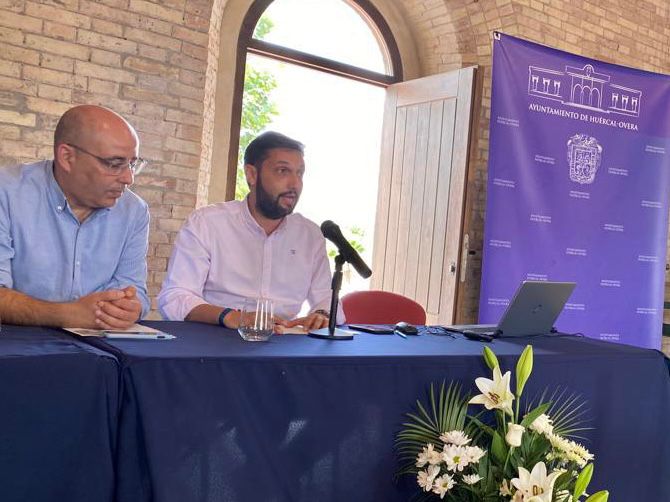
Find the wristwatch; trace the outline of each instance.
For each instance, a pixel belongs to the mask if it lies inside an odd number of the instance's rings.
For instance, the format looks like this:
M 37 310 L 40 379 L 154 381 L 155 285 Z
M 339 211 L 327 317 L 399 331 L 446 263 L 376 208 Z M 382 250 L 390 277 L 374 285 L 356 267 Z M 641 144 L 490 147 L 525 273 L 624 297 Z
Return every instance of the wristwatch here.
M 224 321 L 226 316 L 231 312 L 235 310 L 236 309 L 228 308 L 224 308 L 220 314 L 218 318 L 218 324 L 223 327 L 226 327 Z
M 330 317 L 330 313 L 327 311 L 323 309 L 319 309 L 314 311 L 313 312 L 313 313 L 322 315 L 329 318 Z

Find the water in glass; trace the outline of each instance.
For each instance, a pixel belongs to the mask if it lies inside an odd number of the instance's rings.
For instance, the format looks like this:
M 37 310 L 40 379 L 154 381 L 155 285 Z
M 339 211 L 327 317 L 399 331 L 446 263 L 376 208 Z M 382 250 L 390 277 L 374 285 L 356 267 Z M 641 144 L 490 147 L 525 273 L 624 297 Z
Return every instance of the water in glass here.
M 246 299 L 241 313 L 240 324 L 238 330 L 241 337 L 247 341 L 267 341 L 273 333 L 274 326 L 273 315 L 273 305 L 271 300 L 260 298 L 255 298 L 251 299 Z

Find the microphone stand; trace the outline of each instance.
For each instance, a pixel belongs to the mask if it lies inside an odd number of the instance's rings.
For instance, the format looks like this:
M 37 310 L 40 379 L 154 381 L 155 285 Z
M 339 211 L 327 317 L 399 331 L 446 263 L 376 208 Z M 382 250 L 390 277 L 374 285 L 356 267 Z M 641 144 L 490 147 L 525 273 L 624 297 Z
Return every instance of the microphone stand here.
M 332 287 L 331 303 L 329 317 L 329 324 L 328 328 L 324 328 L 317 330 L 310 331 L 308 334 L 309 337 L 332 340 L 353 340 L 353 335 L 349 331 L 337 328 L 336 327 L 337 313 L 339 301 L 339 293 L 343 276 L 342 269 L 345 260 L 339 253 L 335 258 L 335 271 L 333 275 L 331 289 Z

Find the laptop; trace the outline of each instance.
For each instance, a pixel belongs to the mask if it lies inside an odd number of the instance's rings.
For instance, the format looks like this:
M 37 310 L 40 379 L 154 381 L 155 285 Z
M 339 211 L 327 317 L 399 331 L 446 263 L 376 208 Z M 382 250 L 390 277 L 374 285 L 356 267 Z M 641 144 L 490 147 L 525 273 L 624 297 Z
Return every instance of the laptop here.
M 465 332 L 501 337 L 511 337 L 552 333 L 554 327 L 554 323 L 562 311 L 577 283 L 571 282 L 523 281 L 514 296 L 497 325 L 474 324 L 470 325 L 457 325 L 445 327 L 448 331 Z

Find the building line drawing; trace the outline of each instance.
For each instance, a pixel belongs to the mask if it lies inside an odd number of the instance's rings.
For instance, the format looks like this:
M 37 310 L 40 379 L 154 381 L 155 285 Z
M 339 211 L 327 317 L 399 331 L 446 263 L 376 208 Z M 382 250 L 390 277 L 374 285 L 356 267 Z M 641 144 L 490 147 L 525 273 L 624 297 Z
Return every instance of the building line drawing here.
M 639 118 L 642 101 L 642 91 L 611 83 L 611 75 L 597 72 L 592 64 L 587 64 L 581 68 L 570 66 L 566 66 L 564 71 L 560 71 L 536 66 L 529 65 L 528 94 L 535 97 L 557 101 L 567 106 L 582 108 L 603 113 L 619 114 Z

